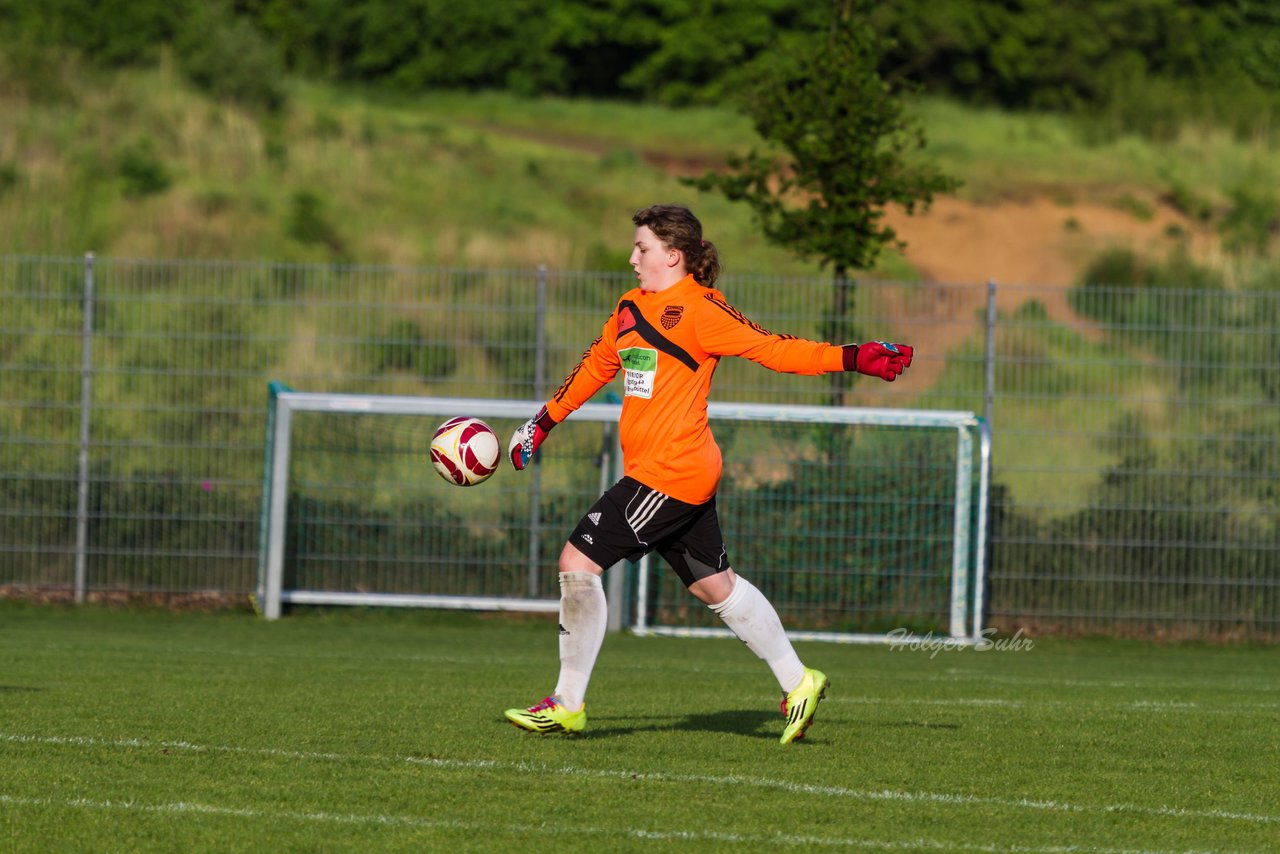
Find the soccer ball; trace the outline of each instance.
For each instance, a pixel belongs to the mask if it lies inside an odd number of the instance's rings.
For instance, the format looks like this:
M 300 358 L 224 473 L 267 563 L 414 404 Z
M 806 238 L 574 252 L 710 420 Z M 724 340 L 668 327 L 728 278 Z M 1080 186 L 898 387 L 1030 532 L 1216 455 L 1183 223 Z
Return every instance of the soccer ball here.
M 431 460 L 436 470 L 446 481 L 459 486 L 472 486 L 485 481 L 496 471 L 500 457 L 499 441 L 493 430 L 482 420 L 469 417 L 454 417 L 442 424 L 436 431 L 430 445 Z

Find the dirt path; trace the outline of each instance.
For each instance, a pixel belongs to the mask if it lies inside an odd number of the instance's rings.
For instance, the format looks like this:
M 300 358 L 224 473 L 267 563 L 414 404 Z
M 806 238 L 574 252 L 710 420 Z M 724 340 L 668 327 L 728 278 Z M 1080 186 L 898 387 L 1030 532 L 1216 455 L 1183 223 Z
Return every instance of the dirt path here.
M 1059 204 L 1045 197 L 983 206 L 951 197 L 938 198 L 927 213 L 910 216 L 892 211 L 886 219 L 908 244 L 904 257 L 929 281 L 954 284 L 994 281 L 1005 284 L 1064 286 L 1074 285 L 1088 262 L 1104 249 L 1119 246 L 1162 255 L 1175 243 L 1169 229 L 1175 227 L 1192 236 L 1192 252 L 1208 250 L 1209 236 L 1196 233 L 1187 219 L 1168 207 L 1157 208 L 1149 219 L 1143 220 L 1129 212 L 1096 203 Z

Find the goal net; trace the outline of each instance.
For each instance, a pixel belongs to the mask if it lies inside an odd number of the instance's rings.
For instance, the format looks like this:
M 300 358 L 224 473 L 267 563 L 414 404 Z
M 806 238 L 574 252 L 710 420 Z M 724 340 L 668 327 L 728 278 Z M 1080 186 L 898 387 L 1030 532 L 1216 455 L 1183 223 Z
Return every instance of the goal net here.
M 458 414 L 483 418 L 498 434 L 502 443 L 540 404 L 527 401 L 295 392 L 273 382 L 271 389 L 264 485 L 258 595 L 263 614 L 274 620 L 289 604 L 409 606 L 547 612 L 558 611 L 557 560 L 567 535 L 596 497 L 622 474 L 617 439 L 618 403 L 588 403 L 558 428 L 529 471 L 517 473 L 505 465 L 486 483 L 465 489 L 448 484 L 432 469 L 427 448 L 437 424 Z M 879 642 L 894 630 L 976 640 L 982 631 L 989 437 L 983 421 L 969 412 L 712 403 L 708 412 L 726 464 L 716 503 L 732 566 L 766 592 L 794 639 Z M 606 572 L 611 626 L 646 634 L 728 635 L 709 609 L 694 600 L 657 554 Z

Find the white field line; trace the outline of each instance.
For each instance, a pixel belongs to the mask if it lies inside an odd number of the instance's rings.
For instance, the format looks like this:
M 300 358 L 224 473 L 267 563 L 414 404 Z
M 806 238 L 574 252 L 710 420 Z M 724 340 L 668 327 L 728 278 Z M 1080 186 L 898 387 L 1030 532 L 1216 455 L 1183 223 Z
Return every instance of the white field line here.
M 1036 685 L 1144 690 L 1168 686 L 1184 689 L 1190 686 L 1207 690 L 1221 690 L 1226 689 L 1247 693 L 1275 693 L 1280 690 L 1280 685 L 1267 682 L 1249 682 L 1238 680 L 1223 681 L 1197 678 L 1167 679 L 1155 676 L 1134 680 L 1107 680 L 1062 678 L 1013 674 L 997 674 L 949 668 L 940 675 L 927 675 L 920 681 L 937 682 L 967 682 L 996 683 L 1025 686 Z M 914 678 L 920 679 L 919 674 L 913 674 Z
M 199 745 L 183 741 L 146 741 L 138 739 L 119 739 L 109 740 L 86 737 L 36 736 L 0 733 L 0 742 L 78 746 L 181 750 L 281 757 L 304 760 L 341 761 L 403 762 L 441 769 L 506 771 L 522 775 L 560 775 L 584 778 L 655 781 L 784 791 L 792 794 L 865 801 L 920 803 L 965 806 L 983 805 L 1007 808 L 1083 814 L 1132 814 L 1198 820 L 1208 819 L 1259 824 L 1280 824 L 1280 815 L 1163 806 L 1153 807 L 1131 804 L 1083 804 L 1037 799 L 890 790 L 872 790 L 733 775 L 705 775 L 600 769 L 498 760 L 403 757 L 299 751 L 276 748 L 254 748 L 235 746 Z
M 1012 708 L 1024 709 L 1045 708 L 1059 708 L 1075 710 L 1130 710 L 1146 712 L 1176 712 L 1193 711 L 1199 714 L 1229 714 L 1237 717 L 1242 710 L 1274 711 L 1280 709 L 1280 702 L 1218 703 L 1211 705 L 1197 701 L 1161 700 L 1088 700 L 1084 701 L 1037 699 L 981 698 L 919 698 L 899 697 L 889 698 L 836 696 L 826 698 L 825 703 L 877 706 L 938 706 Z
M 700 830 L 662 830 L 538 824 L 534 825 L 481 823 L 390 815 L 359 815 L 321 812 L 283 811 L 241 808 L 186 802 L 147 804 L 130 801 L 95 800 L 82 798 L 59 800 L 48 798 L 24 798 L 0 794 L 0 806 L 91 809 L 160 814 L 192 814 L 227 817 L 355 825 L 369 824 L 388 827 L 455 830 L 491 835 L 496 832 L 523 835 L 541 833 L 563 838 L 586 836 L 611 836 L 658 842 L 682 841 L 689 842 L 707 841 L 758 846 L 772 845 L 840 847 L 879 850 L 935 850 L 988 852 L 995 854 L 1071 854 L 1075 852 L 1096 852 L 1100 854 L 1165 854 L 1144 849 L 1122 849 L 1063 846 L 1040 847 L 944 842 L 927 839 L 882 840 L 788 835 L 752 835 Z

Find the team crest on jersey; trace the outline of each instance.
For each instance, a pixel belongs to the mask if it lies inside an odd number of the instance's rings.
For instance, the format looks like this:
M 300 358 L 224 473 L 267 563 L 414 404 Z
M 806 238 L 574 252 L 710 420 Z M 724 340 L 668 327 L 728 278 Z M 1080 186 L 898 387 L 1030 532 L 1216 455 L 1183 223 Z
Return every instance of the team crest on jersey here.
M 683 306 L 669 306 L 664 311 L 660 319 L 660 323 L 664 329 L 669 330 L 678 324 L 682 316 L 684 308 Z

